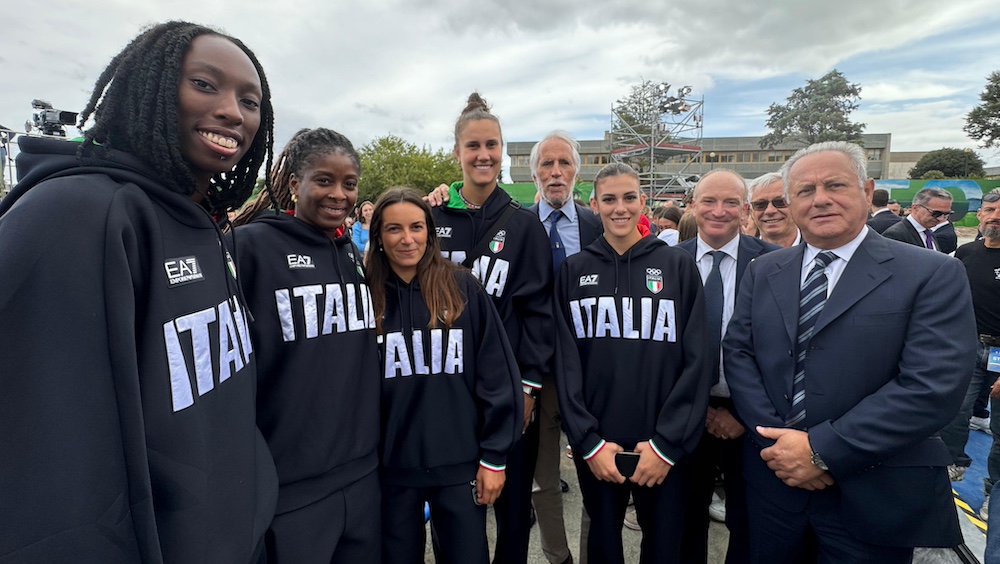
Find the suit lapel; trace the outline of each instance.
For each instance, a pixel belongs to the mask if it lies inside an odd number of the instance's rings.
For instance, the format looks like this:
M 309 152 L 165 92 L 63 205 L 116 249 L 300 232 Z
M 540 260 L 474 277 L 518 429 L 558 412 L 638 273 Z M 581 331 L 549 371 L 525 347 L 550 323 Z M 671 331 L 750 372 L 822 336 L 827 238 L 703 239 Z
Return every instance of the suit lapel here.
M 814 329 L 814 335 L 842 315 L 859 301 L 889 278 L 891 273 L 881 263 L 892 259 L 892 255 L 885 240 L 873 230 L 869 232 L 850 260 L 817 320 Z
M 795 252 L 788 253 L 776 264 L 777 268 L 768 275 L 769 286 L 782 317 L 791 344 L 797 341 L 800 279 L 801 275 L 801 265 L 805 248 L 805 245 L 799 245 L 795 247 Z
M 737 267 L 735 281 L 735 290 L 738 292 L 743 274 L 750 262 L 761 254 L 761 247 L 757 241 L 752 237 L 740 234 L 739 237 L 739 243 L 737 259 Z

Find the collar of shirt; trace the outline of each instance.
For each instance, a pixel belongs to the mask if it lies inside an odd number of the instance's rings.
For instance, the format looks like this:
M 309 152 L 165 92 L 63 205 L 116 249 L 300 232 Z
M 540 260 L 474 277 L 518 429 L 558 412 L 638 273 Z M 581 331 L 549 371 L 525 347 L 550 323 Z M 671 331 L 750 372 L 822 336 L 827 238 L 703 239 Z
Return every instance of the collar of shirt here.
M 792 246 L 796 246 L 802 243 L 802 238 L 801 231 L 797 229 L 796 236 L 796 237 L 792 245 Z
M 548 226 L 552 225 L 550 216 L 555 209 L 545 201 L 540 199 L 538 205 L 539 216 L 540 220 Z M 570 223 L 575 224 L 577 220 L 577 212 L 576 207 L 573 201 L 569 201 L 559 209 L 570 222 Z
M 906 218 L 914 228 L 920 237 L 922 242 L 925 235 L 924 231 L 927 229 L 918 223 L 914 218 L 912 214 L 909 214 Z
M 803 256 L 800 281 L 800 288 L 804 284 L 809 272 L 812 268 L 817 255 L 824 250 L 828 250 L 834 253 L 840 260 L 834 260 L 825 270 L 828 280 L 827 297 L 831 294 L 842 273 L 864 239 L 868 234 L 869 228 L 865 225 L 860 233 L 848 243 L 835 249 L 819 249 L 807 243 Z
M 719 250 L 724 252 L 728 256 L 734 260 L 736 260 L 739 246 L 739 236 L 738 234 L 719 249 L 714 249 L 705 242 L 704 242 L 700 236 L 697 237 L 696 261 L 700 263 L 706 254 L 714 250 Z M 709 266 L 711 266 L 711 261 L 710 259 Z

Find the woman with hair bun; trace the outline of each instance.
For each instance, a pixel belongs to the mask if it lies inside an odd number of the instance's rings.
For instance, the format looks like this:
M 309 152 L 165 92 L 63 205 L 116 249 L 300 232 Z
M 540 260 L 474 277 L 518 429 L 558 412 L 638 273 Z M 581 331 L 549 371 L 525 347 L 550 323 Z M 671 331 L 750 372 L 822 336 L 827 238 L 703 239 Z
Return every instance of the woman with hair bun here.
M 520 370 L 524 400 L 523 435 L 508 456 L 506 485 L 495 506 L 498 536 L 493 563 L 526 563 L 531 520 L 531 492 L 538 442 L 538 425 L 533 423 L 534 403 L 539 389 L 550 382 L 553 350 L 552 283 L 552 258 L 548 236 L 537 215 L 523 208 L 498 186 L 502 157 L 503 140 L 499 121 L 479 94 L 472 93 L 456 123 L 454 153 L 462 168 L 464 179 L 451 185 L 449 202 L 433 211 L 441 238 L 442 251 L 451 261 L 468 266 L 483 285 L 500 315 Z

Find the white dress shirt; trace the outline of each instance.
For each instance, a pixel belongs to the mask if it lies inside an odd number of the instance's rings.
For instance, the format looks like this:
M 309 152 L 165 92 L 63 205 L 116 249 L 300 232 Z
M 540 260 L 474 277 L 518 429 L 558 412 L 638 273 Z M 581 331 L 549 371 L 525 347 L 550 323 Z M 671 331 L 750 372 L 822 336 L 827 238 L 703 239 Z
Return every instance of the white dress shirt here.
M 869 228 L 865 226 L 853 240 L 842 246 L 831 250 L 837 257 L 824 270 L 828 280 L 827 293 L 828 299 L 853 255 L 869 232 Z M 814 265 L 816 256 L 825 249 L 819 249 L 807 243 L 803 258 L 800 280 L 800 290 L 804 285 L 809 273 Z

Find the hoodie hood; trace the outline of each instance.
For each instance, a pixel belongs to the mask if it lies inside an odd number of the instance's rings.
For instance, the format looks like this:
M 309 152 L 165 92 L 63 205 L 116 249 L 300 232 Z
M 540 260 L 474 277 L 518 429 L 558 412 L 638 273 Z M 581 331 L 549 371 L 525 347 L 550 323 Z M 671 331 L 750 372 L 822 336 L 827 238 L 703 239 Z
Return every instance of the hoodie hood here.
M 81 156 L 77 153 L 81 145 L 78 141 L 28 136 L 18 136 L 19 153 L 16 159 L 18 174 L 18 183 L 11 192 L 0 204 L 0 215 L 4 214 L 26 193 L 44 180 L 66 176 L 93 174 L 102 174 L 119 183 L 130 183 L 138 186 L 153 199 L 157 201 L 175 219 L 190 227 L 205 228 L 206 210 L 189 197 L 171 191 L 156 180 L 148 166 L 136 157 L 122 151 L 108 150 L 99 156 Z

